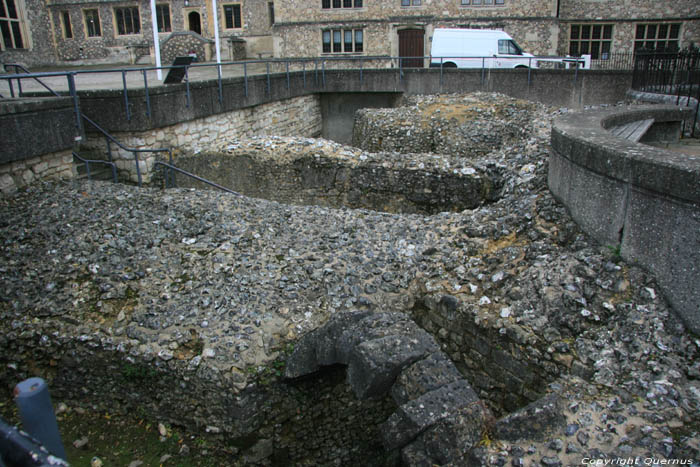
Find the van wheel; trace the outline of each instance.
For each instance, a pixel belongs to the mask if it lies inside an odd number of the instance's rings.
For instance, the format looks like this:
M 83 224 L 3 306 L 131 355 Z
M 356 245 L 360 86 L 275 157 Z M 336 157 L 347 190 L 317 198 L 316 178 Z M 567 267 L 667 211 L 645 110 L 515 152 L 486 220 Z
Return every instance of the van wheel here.
M 447 62 L 443 64 L 443 68 L 457 68 L 457 65 L 453 62 Z
M 516 68 L 514 69 L 527 69 L 528 67 L 529 66 L 522 65 L 518 65 L 514 67 Z

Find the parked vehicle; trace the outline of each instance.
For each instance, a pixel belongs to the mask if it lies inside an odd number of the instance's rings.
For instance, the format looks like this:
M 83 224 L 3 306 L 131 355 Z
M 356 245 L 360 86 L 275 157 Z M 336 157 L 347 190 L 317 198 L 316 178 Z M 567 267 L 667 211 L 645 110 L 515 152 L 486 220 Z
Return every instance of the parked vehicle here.
M 532 54 L 524 52 L 512 38 L 505 31 L 474 29 L 435 29 L 433 34 L 430 67 L 482 68 L 537 68 L 537 61 Z

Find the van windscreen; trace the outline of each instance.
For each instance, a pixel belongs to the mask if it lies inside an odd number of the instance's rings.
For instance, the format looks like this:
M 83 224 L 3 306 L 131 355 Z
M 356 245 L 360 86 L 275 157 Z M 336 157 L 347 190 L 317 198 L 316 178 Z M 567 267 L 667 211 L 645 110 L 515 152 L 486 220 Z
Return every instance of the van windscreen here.
M 512 40 L 502 39 L 498 41 L 498 53 L 508 55 L 523 55 L 522 49 Z

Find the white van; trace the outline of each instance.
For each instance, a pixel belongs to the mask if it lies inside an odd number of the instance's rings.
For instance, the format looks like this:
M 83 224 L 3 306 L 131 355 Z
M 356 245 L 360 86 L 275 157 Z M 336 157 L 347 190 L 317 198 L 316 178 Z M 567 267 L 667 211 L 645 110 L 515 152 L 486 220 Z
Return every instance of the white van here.
M 525 53 L 509 35 L 503 31 L 479 29 L 434 29 L 431 52 L 431 67 L 481 68 L 482 66 L 488 68 L 537 68 L 537 61 L 532 54 Z

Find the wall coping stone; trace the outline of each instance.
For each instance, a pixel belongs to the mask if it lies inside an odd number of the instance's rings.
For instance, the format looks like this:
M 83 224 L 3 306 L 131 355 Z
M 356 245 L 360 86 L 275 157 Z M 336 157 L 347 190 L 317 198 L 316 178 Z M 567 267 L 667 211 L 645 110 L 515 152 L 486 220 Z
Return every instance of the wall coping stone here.
M 662 105 L 653 105 L 589 111 L 580 113 L 571 113 L 554 120 L 552 128 L 552 147 L 559 154 L 579 165 L 604 176 L 620 180 L 648 190 L 669 195 L 682 200 L 700 204 L 700 157 L 683 154 L 626 140 L 611 134 L 607 129 L 617 125 L 652 118 L 657 122 L 668 122 L 684 120 L 692 114 L 690 110 L 674 106 Z

